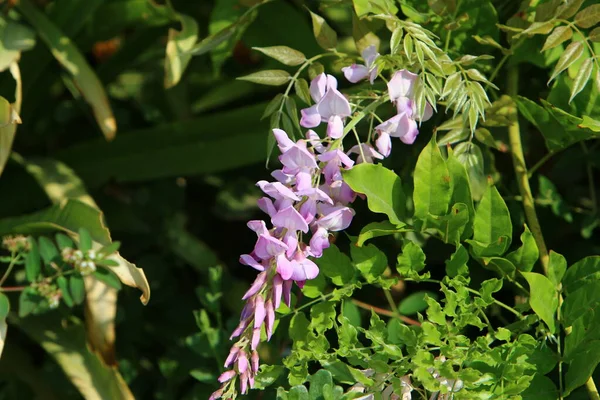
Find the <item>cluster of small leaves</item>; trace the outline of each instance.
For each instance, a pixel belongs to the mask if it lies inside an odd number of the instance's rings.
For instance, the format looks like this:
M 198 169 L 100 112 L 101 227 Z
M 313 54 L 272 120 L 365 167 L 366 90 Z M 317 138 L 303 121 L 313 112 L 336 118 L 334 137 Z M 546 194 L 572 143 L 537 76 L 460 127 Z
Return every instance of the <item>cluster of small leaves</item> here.
M 529 36 L 538 34 L 548 35 L 542 48 L 542 52 L 561 46 L 566 46 L 555 66 L 550 76 L 549 83 L 555 79 L 562 73 L 572 67 L 575 72 L 569 103 L 585 88 L 595 70 L 595 84 L 600 91 L 600 65 L 598 61 L 598 49 L 592 44 L 600 42 L 600 26 L 595 26 L 600 23 L 600 4 L 593 4 L 581 9 L 584 0 L 569 0 L 565 1 L 553 0 L 539 7 L 536 11 L 535 22 L 516 36 L 525 35 Z
M 15 278 L 19 284 L 19 277 L 25 281 L 19 299 L 19 316 L 24 317 L 30 314 L 40 314 L 58 307 L 61 301 L 69 307 L 81 304 L 85 298 L 85 290 L 83 276 L 92 274 L 98 279 L 119 290 L 121 285 L 117 277 L 106 268 L 96 269 L 96 266 L 111 267 L 119 265 L 109 257 L 118 250 L 120 243 L 115 242 L 98 250 L 91 249 L 93 242 L 87 229 L 80 229 L 79 234 L 79 240 L 77 244 L 67 235 L 59 233 L 52 239 L 46 236 L 32 237 L 8 237 L 3 239 L 3 246 L 11 252 L 10 256 L 3 257 L 2 261 L 24 266 L 24 276 L 16 273 Z

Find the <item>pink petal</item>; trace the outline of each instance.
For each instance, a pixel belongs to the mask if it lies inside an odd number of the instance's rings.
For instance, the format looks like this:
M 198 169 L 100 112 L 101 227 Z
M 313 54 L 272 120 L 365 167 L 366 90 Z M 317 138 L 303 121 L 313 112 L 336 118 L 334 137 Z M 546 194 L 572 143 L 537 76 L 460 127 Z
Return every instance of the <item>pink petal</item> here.
M 251 297 L 260 291 L 263 287 L 266 282 L 267 274 L 266 272 L 260 272 L 262 273 L 258 274 L 255 280 L 248 291 L 245 294 L 242 298 L 242 300 L 245 300 Z
M 264 298 L 260 295 L 256 296 L 255 305 L 254 328 L 256 329 L 260 329 L 264 321 L 266 315 Z
M 395 72 L 388 84 L 388 89 L 389 95 L 391 100 L 394 101 L 400 97 L 412 97 L 414 88 L 415 81 L 419 76 L 404 69 L 399 71 Z
M 352 83 L 356 83 L 366 78 L 369 74 L 369 69 L 364 65 L 352 64 L 351 66 L 342 68 L 342 72 L 343 72 L 346 79 Z
M 224 383 L 230 381 L 232 378 L 238 374 L 233 370 L 229 370 L 224 372 L 218 377 L 218 381 L 221 383 Z
M 259 271 L 264 271 L 264 266 L 253 258 L 253 257 L 247 254 L 244 254 L 240 256 L 239 262 L 244 265 L 250 266 L 255 269 Z
M 281 300 L 282 294 L 282 290 L 283 280 L 280 275 L 275 275 L 273 279 L 273 284 L 272 297 L 274 305 L 274 309 L 276 310 L 279 308 Z
M 272 200 L 266 197 L 263 197 L 257 201 L 257 204 L 260 210 L 261 210 L 267 214 L 271 217 L 277 212 Z
M 321 117 L 324 122 L 330 119 L 330 117 L 336 115 L 342 117 L 347 117 L 351 115 L 351 110 L 350 105 L 348 101 L 341 92 L 336 89 L 330 89 L 321 100 L 317 105 L 317 110 Z
M 330 117 L 328 122 L 327 131 L 327 136 L 331 138 L 336 139 L 343 137 L 343 131 L 344 127 L 343 122 L 340 116 L 335 115 Z
M 305 233 L 309 232 L 308 231 L 308 225 L 302 216 L 292 205 L 283 209 L 279 210 L 275 216 L 271 219 L 273 226 L 282 228 L 286 228 L 290 230 L 295 231 L 299 230 Z
M 317 104 L 325 94 L 327 88 L 328 78 L 324 73 L 317 76 L 311 81 L 310 86 L 310 93 L 312 98 Z
M 379 135 L 378 139 L 376 141 L 376 145 L 377 149 L 382 155 L 386 157 L 390 155 L 391 151 L 391 138 L 389 134 L 385 132 L 381 132 Z
M 294 145 L 294 142 L 291 140 L 286 132 L 280 129 L 275 128 L 274 130 L 273 128 L 273 133 L 275 137 L 278 144 L 279 149 L 283 152 L 284 152 L 288 149 Z
M 314 105 L 308 108 L 301 109 L 301 115 L 300 126 L 307 128 L 313 128 L 318 126 L 321 122 L 321 117 L 317 109 L 317 105 Z
M 284 281 L 287 281 L 292 276 L 293 272 L 293 267 L 292 263 L 288 260 L 286 256 L 282 254 L 282 255 L 278 256 L 277 259 L 277 271 L 278 273 Z

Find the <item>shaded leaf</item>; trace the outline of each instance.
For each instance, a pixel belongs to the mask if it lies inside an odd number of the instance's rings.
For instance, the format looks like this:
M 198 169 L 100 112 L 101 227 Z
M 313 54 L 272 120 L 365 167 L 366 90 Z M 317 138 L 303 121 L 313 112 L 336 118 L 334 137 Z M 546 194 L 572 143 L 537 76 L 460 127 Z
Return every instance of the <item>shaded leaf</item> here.
M 198 36 L 198 26 L 194 18 L 183 14 L 176 14 L 181 24 L 182 30 L 178 31 L 174 29 L 169 29 L 167 46 L 166 46 L 165 69 L 165 75 L 164 84 L 166 88 L 170 88 L 176 85 L 180 80 L 192 56 L 190 52 L 196 43 Z
M 557 26 L 547 38 L 541 51 L 543 52 L 550 49 L 555 47 L 566 41 L 571 39 L 573 35 L 573 31 L 570 26 Z
M 310 11 L 312 21 L 313 29 L 313 33 L 315 38 L 317 42 L 323 49 L 327 50 L 335 48 L 337 44 L 337 36 L 336 32 L 332 29 L 322 17 Z
M 577 13 L 577 12 L 581 7 L 585 0 L 566 0 L 558 7 L 557 14 L 556 14 L 558 18 L 568 19 Z
M 591 256 L 582 259 L 571 266 L 567 270 L 562 281 L 564 291 L 567 295 L 590 282 L 600 280 L 600 256 Z
M 113 140 L 117 129 L 116 122 L 109 104 L 107 95 L 99 79 L 77 47 L 65 34 L 61 32 L 47 16 L 41 12 L 28 0 L 19 1 L 18 7 L 34 27 L 42 39 L 46 43 L 56 60 L 72 75 L 77 87 L 91 107 L 97 122 L 107 140 Z
M 549 256 L 548 269 L 548 277 L 557 288 L 560 285 L 566 271 L 567 267 L 567 262 L 565 258 L 560 254 L 550 250 Z
M 593 4 L 578 12 L 576 15 L 574 20 L 575 24 L 581 28 L 590 28 L 600 22 L 600 4 Z
M 539 251 L 533 235 L 526 224 L 525 229 L 520 238 L 521 238 L 522 246 L 507 255 L 507 259 L 514 263 L 519 271 L 530 272 L 533 268 L 539 257 Z
M 357 246 L 361 246 L 368 240 L 377 237 L 392 235 L 402 232 L 408 232 L 412 229 L 406 228 L 404 224 L 396 225 L 388 221 L 382 222 L 373 222 L 368 224 L 362 228 L 357 240 Z
M 5 343 L 7 332 L 7 325 L 6 321 L 8 314 L 10 310 L 10 305 L 8 297 L 4 293 L 0 292 L 0 356 L 2 355 L 3 349 Z
M 15 103 L 10 105 L 10 114 L 11 112 L 10 120 L 14 122 L 4 126 L 0 123 L 0 175 L 1 175 L 11 153 L 13 143 L 18 123 L 22 122 L 18 116 L 21 110 L 22 94 L 22 84 L 20 71 L 17 63 L 10 63 L 10 72 L 16 83 L 15 90 Z

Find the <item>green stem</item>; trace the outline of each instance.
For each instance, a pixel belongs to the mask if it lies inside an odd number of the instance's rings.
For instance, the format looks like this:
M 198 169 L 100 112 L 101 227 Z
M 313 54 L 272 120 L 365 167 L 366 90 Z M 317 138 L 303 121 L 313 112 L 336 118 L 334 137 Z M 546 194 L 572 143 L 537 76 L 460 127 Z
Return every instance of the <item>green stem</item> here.
M 540 159 L 533 167 L 529 168 L 528 173 L 528 178 L 531 178 L 536 171 L 544 164 L 555 154 L 557 153 L 553 152 L 549 152 Z
M 7 269 L 4 274 L 0 280 L 0 287 L 3 285 L 9 276 L 20 257 L 20 254 L 16 256 L 15 257 L 14 251 L 11 255 L 12 259 L 9 264 Z
M 383 289 L 384 294 L 393 313 L 399 317 L 400 315 L 398 308 L 393 298 L 389 289 Z
M 513 103 L 510 107 L 509 116 L 511 123 L 508 128 L 509 139 L 514 167 L 525 213 L 528 224 L 539 250 L 541 264 L 545 275 L 547 275 L 548 271 L 549 254 L 544 240 L 540 224 L 535 209 L 534 202 L 528 178 L 528 174 L 523 151 L 520 133 L 520 129 L 516 104 Z M 513 98 L 517 96 L 518 92 L 518 86 L 519 72 L 517 67 L 511 67 L 508 72 L 507 94 Z
M 592 377 L 590 377 L 586 383 L 585 385 L 588 392 L 588 394 L 591 400 L 600 400 L 600 395 Z

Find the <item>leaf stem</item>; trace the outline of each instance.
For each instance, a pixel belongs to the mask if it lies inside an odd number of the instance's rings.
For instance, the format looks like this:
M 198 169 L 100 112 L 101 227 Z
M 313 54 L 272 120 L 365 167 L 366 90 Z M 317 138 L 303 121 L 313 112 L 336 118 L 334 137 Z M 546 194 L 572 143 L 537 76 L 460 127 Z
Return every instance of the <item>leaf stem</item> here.
M 12 287 L 4 287 L 0 288 L 0 292 L 19 292 L 24 290 L 28 288 L 30 286 L 16 286 Z
M 520 133 L 520 127 L 518 119 L 518 113 L 515 102 L 510 106 L 509 117 L 511 123 L 508 128 L 509 139 L 515 172 L 519 189 L 521 196 L 526 218 L 540 253 L 540 260 L 545 276 L 548 272 L 549 254 L 544 240 L 541 228 L 536 212 L 533 198 L 528 178 L 528 174 L 524 156 Z M 518 93 L 518 86 L 519 72 L 517 67 L 512 67 L 508 70 L 507 89 L 507 94 L 514 98 Z
M 12 258 L 4 274 L 0 280 L 0 287 L 4 284 L 7 279 L 12 271 L 12 270 L 21 256 L 20 254 L 16 255 L 16 257 L 14 251 L 11 255 Z
M 553 156 L 557 153 L 554 152 L 550 152 L 545 155 L 532 167 L 528 170 L 528 178 L 530 179 L 537 170 L 544 164 Z

